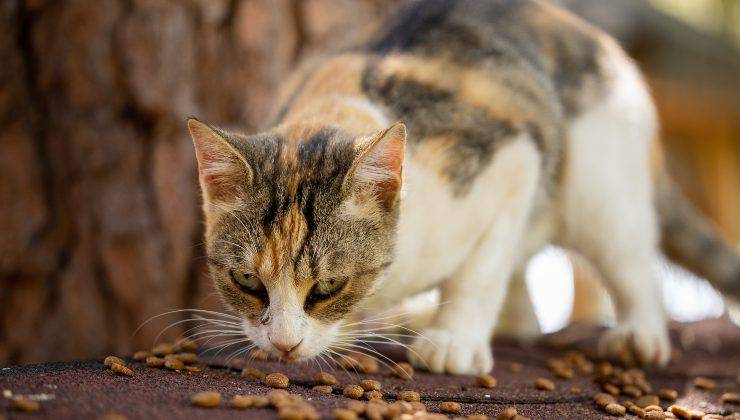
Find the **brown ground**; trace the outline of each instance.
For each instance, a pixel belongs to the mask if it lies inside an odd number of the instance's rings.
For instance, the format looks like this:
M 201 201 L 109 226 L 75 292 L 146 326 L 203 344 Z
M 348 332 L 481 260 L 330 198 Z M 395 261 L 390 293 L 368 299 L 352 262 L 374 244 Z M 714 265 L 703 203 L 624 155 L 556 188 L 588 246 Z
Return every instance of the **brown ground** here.
M 0 368 L 0 390 L 11 390 L 16 395 L 34 395 L 47 394 L 52 398 L 41 402 L 41 412 L 33 415 L 19 413 L 11 409 L 11 399 L 0 398 L 0 419 L 4 415 L 10 419 L 27 417 L 63 419 L 98 418 L 107 413 L 122 414 L 131 419 L 176 418 L 276 418 L 276 412 L 269 409 L 239 411 L 228 408 L 224 402 L 220 408 L 206 409 L 190 406 L 189 399 L 194 392 L 206 390 L 220 391 L 226 398 L 239 394 L 265 394 L 269 389 L 257 380 L 239 376 L 239 369 L 245 361 L 233 362 L 231 368 L 224 367 L 222 357 L 210 357 L 208 367 L 198 374 L 178 373 L 161 369 L 148 368 L 129 359 L 129 365 L 136 374 L 131 378 L 116 376 L 104 367 L 101 359 Z M 430 411 L 437 411 L 441 401 L 456 401 L 462 403 L 462 414 L 483 413 L 494 417 L 508 406 L 515 406 L 520 414 L 536 419 L 591 419 L 608 417 L 590 402 L 598 388 L 588 376 L 577 376 L 570 380 L 556 380 L 556 391 L 537 391 L 532 386 L 534 379 L 540 376 L 553 379 L 545 365 L 546 359 L 562 355 L 563 351 L 543 346 L 527 348 L 507 342 L 498 342 L 495 347 L 497 387 L 489 390 L 476 386 L 474 378 L 466 376 L 445 376 L 418 372 L 412 382 L 393 377 L 383 367 L 378 374 L 368 375 L 338 371 L 333 372 L 339 380 L 332 396 L 311 392 L 312 378 L 319 369 L 313 364 L 282 364 L 275 362 L 248 362 L 265 372 L 282 371 L 291 378 L 290 392 L 299 394 L 316 406 L 323 416 L 329 416 L 333 408 L 345 406 L 347 399 L 341 396 L 341 387 L 367 377 L 381 381 L 386 400 L 392 400 L 397 390 L 412 389 L 418 391 Z M 683 324 L 672 333 L 677 347 L 683 347 L 680 358 L 662 370 L 648 370 L 648 379 L 655 389 L 672 388 L 679 392 L 678 404 L 712 413 L 725 414 L 740 411 L 740 407 L 722 404 L 719 396 L 725 392 L 740 392 L 737 376 L 740 372 L 740 329 L 723 321 L 707 321 L 697 324 Z M 594 331 L 571 330 L 570 346 L 577 346 L 587 351 L 592 347 Z M 711 392 L 695 389 L 691 383 L 695 376 L 710 377 L 718 382 L 718 388 Z M 517 373 L 510 371 L 513 362 L 523 363 L 523 370 Z

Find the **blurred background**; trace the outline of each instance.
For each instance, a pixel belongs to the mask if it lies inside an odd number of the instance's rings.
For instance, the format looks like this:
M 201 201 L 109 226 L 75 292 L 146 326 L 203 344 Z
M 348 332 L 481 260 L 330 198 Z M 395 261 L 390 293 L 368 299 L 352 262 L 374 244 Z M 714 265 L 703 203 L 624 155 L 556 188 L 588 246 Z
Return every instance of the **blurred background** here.
M 206 275 L 201 236 L 202 227 L 194 153 L 184 122 L 192 114 L 216 124 L 252 132 L 264 127 L 277 88 L 300 59 L 354 42 L 391 12 L 398 1 L 367 0 L 3 0 L 0 11 L 0 365 L 89 357 L 149 347 L 159 330 L 178 318 L 156 319 L 134 335 L 134 330 L 150 317 L 170 309 L 193 307 L 221 309 Z M 563 0 L 556 1 L 616 36 L 642 67 L 658 104 L 670 170 L 687 195 L 714 220 L 729 242 L 740 242 L 740 0 Z M 542 329 L 553 332 L 570 320 L 602 320 L 604 314 L 582 308 L 572 313 L 570 306 L 575 295 L 598 300 L 605 296 L 587 268 L 560 250 L 549 249 L 534 259 L 527 277 Z M 666 300 L 670 314 L 682 322 L 726 315 L 722 301 L 704 281 L 663 265 L 657 268 L 667 285 Z

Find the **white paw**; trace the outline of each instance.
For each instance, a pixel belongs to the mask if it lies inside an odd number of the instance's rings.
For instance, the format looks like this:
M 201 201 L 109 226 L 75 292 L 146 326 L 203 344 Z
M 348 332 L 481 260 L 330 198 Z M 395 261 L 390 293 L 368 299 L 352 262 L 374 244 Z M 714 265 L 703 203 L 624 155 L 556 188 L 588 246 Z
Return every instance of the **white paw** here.
M 457 334 L 443 329 L 428 329 L 419 337 L 415 339 L 409 352 L 409 360 L 416 366 L 437 373 L 466 374 L 480 374 L 490 372 L 493 367 L 493 358 L 491 352 L 490 343 L 483 334 L 479 337 Z
M 619 325 L 604 333 L 599 342 L 598 350 L 601 357 L 619 359 L 626 354 L 641 364 L 664 365 L 670 360 L 671 354 L 670 342 L 665 324 L 661 322 L 646 322 L 630 322 Z

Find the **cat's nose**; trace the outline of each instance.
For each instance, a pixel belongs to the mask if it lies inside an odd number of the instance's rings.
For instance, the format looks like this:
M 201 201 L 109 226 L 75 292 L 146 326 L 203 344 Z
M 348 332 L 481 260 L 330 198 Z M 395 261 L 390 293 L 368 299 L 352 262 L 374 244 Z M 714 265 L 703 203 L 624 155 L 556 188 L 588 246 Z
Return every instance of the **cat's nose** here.
M 292 343 L 288 343 L 270 340 L 271 344 L 280 351 L 287 353 L 291 352 L 291 351 L 297 347 L 302 343 L 303 339 L 300 340 Z

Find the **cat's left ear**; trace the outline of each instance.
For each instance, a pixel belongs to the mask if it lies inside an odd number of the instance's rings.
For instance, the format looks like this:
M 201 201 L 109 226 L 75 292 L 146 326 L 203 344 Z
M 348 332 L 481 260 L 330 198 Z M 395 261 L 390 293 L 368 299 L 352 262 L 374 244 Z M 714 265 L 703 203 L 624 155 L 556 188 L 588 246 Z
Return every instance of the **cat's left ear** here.
M 372 191 L 376 197 L 386 204 L 390 204 L 396 200 L 401 188 L 404 153 L 406 138 L 406 126 L 402 123 L 398 122 L 386 129 L 365 137 L 359 138 L 355 143 L 356 157 L 344 181 L 343 190 L 358 188 Z
M 199 179 L 204 196 L 204 202 L 228 202 L 235 199 L 253 179 L 253 171 L 244 158 L 227 139 L 225 134 L 214 128 L 194 118 L 189 118 L 187 123 L 195 147 L 195 151 L 198 162 Z

